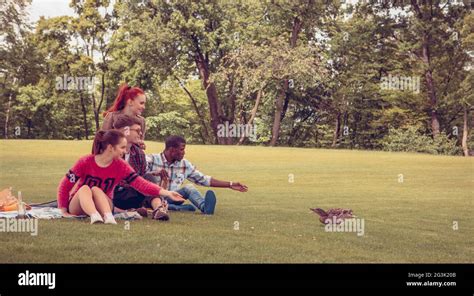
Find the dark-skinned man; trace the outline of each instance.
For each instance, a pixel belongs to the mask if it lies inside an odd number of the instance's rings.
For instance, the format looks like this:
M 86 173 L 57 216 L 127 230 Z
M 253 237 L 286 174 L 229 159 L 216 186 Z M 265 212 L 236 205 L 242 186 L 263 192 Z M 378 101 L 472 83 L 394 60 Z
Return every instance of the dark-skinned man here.
M 147 161 L 148 171 L 157 176 L 159 183 L 168 190 L 172 190 L 178 192 L 183 198 L 187 199 L 204 214 L 211 215 L 214 213 L 216 202 L 216 197 L 214 192 L 210 190 L 207 191 L 204 197 L 201 194 L 192 184 L 181 186 L 186 179 L 198 185 L 209 187 L 227 188 L 242 192 L 248 191 L 248 187 L 238 182 L 226 181 L 218 180 L 210 176 L 205 175 L 196 169 L 194 165 L 184 158 L 186 145 L 185 139 L 179 136 L 171 136 L 166 139 L 165 150 L 159 154 L 153 154 L 147 155 Z M 173 205 L 180 205 L 184 202 L 179 202 L 168 200 L 171 210 Z

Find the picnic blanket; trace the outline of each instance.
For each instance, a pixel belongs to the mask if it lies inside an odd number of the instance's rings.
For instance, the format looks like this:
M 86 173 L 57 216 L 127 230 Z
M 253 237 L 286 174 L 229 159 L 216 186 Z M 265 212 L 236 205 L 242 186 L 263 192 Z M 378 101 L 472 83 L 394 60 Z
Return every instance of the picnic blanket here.
M 50 220 L 51 219 L 58 219 L 63 218 L 62 214 L 61 210 L 57 208 L 49 207 L 32 207 L 32 209 L 26 211 L 27 218 L 44 219 Z M 125 212 L 113 214 L 115 219 L 124 220 L 140 220 L 144 218 L 135 211 Z M 0 218 L 16 218 L 18 214 L 18 211 L 10 211 L 6 212 L 0 212 Z M 89 217 L 86 215 L 80 215 L 78 216 L 64 217 L 64 218 L 75 219 L 85 219 Z
M 56 208 L 49 207 L 46 207 L 42 208 L 30 208 L 32 209 L 26 211 L 27 218 L 46 219 L 55 219 L 62 218 L 62 214 L 60 209 Z M 6 212 L 0 212 L 0 218 L 14 218 L 18 215 L 18 211 L 10 211 Z
M 128 211 L 130 212 L 115 213 L 114 216 L 115 219 L 126 220 L 141 220 L 142 216 L 137 213 L 139 212 L 133 211 Z M 36 204 L 32 204 L 31 207 L 34 208 L 38 209 L 43 208 L 57 208 L 57 202 L 58 201 L 54 200 L 52 201 Z M 84 219 L 89 217 L 86 215 L 79 215 L 81 216 L 66 217 L 69 218 Z
M 46 202 L 27 205 L 25 202 L 26 218 L 47 219 L 57 219 L 61 218 L 80 219 L 85 219 L 89 217 L 87 215 L 83 215 L 63 217 L 61 210 L 57 208 L 58 204 L 56 200 Z M 0 218 L 16 218 L 18 214 L 18 199 L 11 194 L 11 188 L 8 188 L 0 191 Z M 140 220 L 143 218 L 137 211 L 130 211 L 113 214 L 115 219 L 126 220 Z

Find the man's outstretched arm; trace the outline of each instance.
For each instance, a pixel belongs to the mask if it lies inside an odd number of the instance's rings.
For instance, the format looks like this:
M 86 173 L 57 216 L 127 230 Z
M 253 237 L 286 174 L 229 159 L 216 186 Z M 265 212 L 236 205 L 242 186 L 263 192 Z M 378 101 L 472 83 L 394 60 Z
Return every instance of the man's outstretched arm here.
M 238 182 L 226 181 L 217 180 L 217 179 L 211 177 L 210 184 L 211 187 L 230 188 L 234 190 L 242 192 L 246 192 L 248 191 L 248 187 L 245 185 Z
M 224 188 L 229 188 L 237 191 L 244 192 L 248 192 L 248 187 L 240 182 L 224 181 L 218 180 L 210 176 L 205 175 L 201 172 L 193 165 L 189 162 L 187 162 L 188 169 L 192 172 L 187 176 L 188 179 L 196 184 L 203 186 L 215 187 Z

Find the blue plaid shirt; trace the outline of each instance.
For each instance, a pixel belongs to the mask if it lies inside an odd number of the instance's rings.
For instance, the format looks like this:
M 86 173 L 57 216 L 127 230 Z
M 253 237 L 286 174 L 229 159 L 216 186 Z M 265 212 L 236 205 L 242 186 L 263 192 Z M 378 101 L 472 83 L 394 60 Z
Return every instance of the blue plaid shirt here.
M 147 172 L 158 171 L 158 172 L 164 169 L 167 171 L 169 178 L 169 183 L 168 188 L 165 188 L 166 190 L 175 191 L 179 189 L 182 185 L 186 179 L 198 185 L 205 186 L 210 186 L 211 176 L 205 175 L 196 169 L 196 168 L 192 163 L 185 159 L 171 163 L 168 162 L 163 152 L 159 154 L 152 154 L 146 155 L 147 167 Z M 160 183 L 161 181 L 160 176 L 156 176 Z

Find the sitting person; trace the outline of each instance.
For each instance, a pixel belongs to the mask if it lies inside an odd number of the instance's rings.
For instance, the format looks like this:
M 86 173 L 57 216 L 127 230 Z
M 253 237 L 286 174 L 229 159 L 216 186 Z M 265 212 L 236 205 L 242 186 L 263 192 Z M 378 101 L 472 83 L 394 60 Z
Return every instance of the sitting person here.
M 101 130 L 96 133 L 91 154 L 81 157 L 60 182 L 57 195 L 58 207 L 62 211 L 63 216 L 80 215 L 88 215 L 91 219 L 91 224 L 102 222 L 109 224 L 117 224 L 112 214 L 113 205 L 112 202 L 113 192 L 118 183 L 123 180 L 127 181 L 133 188 L 145 195 L 150 196 L 165 196 L 178 201 L 183 201 L 182 196 L 175 192 L 171 192 L 161 188 L 157 185 L 146 180 L 139 176 L 121 157 L 126 153 L 127 141 L 123 133 L 117 130 L 101 131 Z
M 114 125 L 116 129 L 123 132 L 127 140 L 127 146 L 124 158 L 135 171 L 138 175 L 151 182 L 157 182 L 156 177 L 151 174 L 146 174 L 147 167 L 145 154 L 139 146 L 142 134 L 141 123 L 138 117 L 121 114 L 116 117 Z M 156 220 L 168 221 L 169 218 L 166 200 L 158 196 L 147 196 L 139 192 L 124 181 L 115 188 L 113 202 L 114 206 L 122 210 L 141 209 L 140 214 L 146 216 L 146 210 L 141 207 L 154 209 L 152 218 Z
M 248 191 L 248 187 L 238 182 L 226 181 L 221 181 L 203 174 L 197 170 L 195 166 L 185 159 L 184 159 L 186 143 L 185 139 L 179 136 L 171 136 L 166 139 L 165 149 L 162 153 L 147 155 L 148 172 L 150 172 L 158 177 L 158 183 L 164 180 L 168 182 L 167 190 L 174 190 L 187 199 L 204 214 L 212 215 L 215 209 L 216 199 L 214 192 L 209 189 L 203 198 L 202 194 L 191 184 L 181 187 L 183 183 L 186 179 L 198 185 L 212 187 L 230 188 L 237 191 L 244 192 Z M 172 210 L 172 205 L 179 205 L 183 203 L 182 201 L 167 200 Z M 162 185 L 164 189 L 166 185 Z

